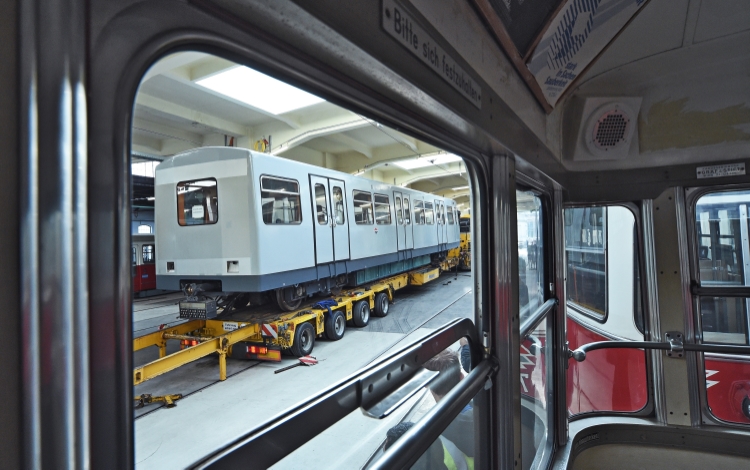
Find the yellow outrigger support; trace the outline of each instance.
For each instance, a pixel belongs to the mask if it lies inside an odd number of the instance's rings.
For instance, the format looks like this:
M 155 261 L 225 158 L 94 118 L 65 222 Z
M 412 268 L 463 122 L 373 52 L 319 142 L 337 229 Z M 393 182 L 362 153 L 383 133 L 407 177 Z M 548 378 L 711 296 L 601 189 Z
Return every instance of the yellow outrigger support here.
M 196 360 L 217 353 L 219 357 L 219 376 L 222 381 L 226 379 L 226 358 L 233 345 L 242 342 L 260 344 L 265 353 L 256 354 L 260 360 L 280 360 L 279 350 L 291 348 L 294 341 L 294 333 L 300 324 L 309 322 L 315 329 L 316 335 L 324 334 L 326 309 L 308 307 L 292 312 L 268 314 L 244 314 L 240 312 L 225 319 L 193 320 L 133 339 L 133 351 L 155 346 L 159 348 L 159 359 L 135 368 L 133 372 L 133 384 L 137 385 Z M 392 303 L 394 292 L 408 285 L 422 285 L 438 278 L 441 270 L 451 270 L 459 261 L 450 258 L 441 262 L 440 267 L 427 267 L 389 277 L 364 287 L 355 288 L 332 297 L 339 305 L 330 307 L 331 311 L 341 311 L 347 320 L 352 320 L 354 304 L 362 300 L 367 300 L 371 309 L 375 309 L 375 296 L 385 292 Z M 187 347 L 171 354 L 166 353 L 168 340 L 179 340 Z M 270 353 L 267 347 L 276 348 Z

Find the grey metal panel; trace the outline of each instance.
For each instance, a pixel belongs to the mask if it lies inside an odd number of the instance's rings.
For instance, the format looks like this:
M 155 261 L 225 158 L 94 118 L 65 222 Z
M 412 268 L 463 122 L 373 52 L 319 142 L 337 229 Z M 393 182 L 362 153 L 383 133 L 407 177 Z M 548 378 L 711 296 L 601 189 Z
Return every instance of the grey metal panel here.
M 679 234 L 678 223 L 684 222 L 684 216 L 679 218 L 676 198 L 678 190 L 669 189 L 654 200 L 653 234 L 658 234 L 654 239 L 654 247 L 656 263 L 659 320 L 662 331 L 683 331 L 688 341 L 692 340 L 685 328 L 686 307 L 684 300 L 682 269 L 680 254 L 681 245 Z M 690 385 L 689 378 L 688 364 L 686 358 L 670 358 L 663 361 L 664 384 L 666 396 L 666 416 L 668 425 L 691 426 L 691 399 L 688 389 Z
M 348 260 L 288 271 L 258 275 L 241 275 L 223 276 L 209 275 L 157 274 L 157 289 L 180 290 L 180 280 L 197 280 L 206 281 L 221 280 L 224 292 L 260 292 L 294 284 L 326 278 L 340 274 L 344 274 L 367 268 L 439 252 L 458 246 L 458 243 L 437 247 L 430 247 L 417 250 L 410 250 L 354 260 Z
M 554 327 L 555 341 L 554 378 L 554 415 L 555 419 L 554 426 L 557 447 L 564 445 L 568 439 L 568 424 L 567 395 L 560 392 L 567 389 L 567 379 L 568 359 L 567 354 L 560 354 L 560 350 L 567 347 L 567 329 L 566 314 L 567 310 L 566 273 L 566 264 L 564 240 L 564 222 L 563 189 L 558 185 L 554 185 L 553 200 L 553 212 L 552 217 L 553 221 L 554 259 L 554 292 L 558 302 L 555 312 Z
M 490 354 L 498 359 L 500 367 L 497 377 L 497 386 L 492 389 L 493 412 L 496 416 L 499 436 L 493 449 L 493 467 L 510 470 L 517 468 L 514 463 L 520 461 L 521 449 L 520 386 L 520 355 L 518 285 L 518 258 L 516 204 L 515 163 L 513 157 L 499 156 L 492 159 L 492 207 L 491 220 L 493 252 L 492 275 L 491 282 L 494 287 L 492 298 L 490 348 Z
M 648 320 L 646 326 L 647 332 L 646 341 L 662 341 L 658 296 L 656 259 L 655 250 L 654 215 L 654 207 L 653 200 L 644 200 L 641 205 L 642 236 L 641 240 L 644 254 L 643 272 L 645 288 L 643 291 L 645 296 L 644 306 L 646 310 Z M 651 349 L 648 353 L 650 358 L 654 400 L 654 408 L 657 420 L 662 424 L 667 424 L 667 408 L 664 384 L 663 361 L 663 352 Z

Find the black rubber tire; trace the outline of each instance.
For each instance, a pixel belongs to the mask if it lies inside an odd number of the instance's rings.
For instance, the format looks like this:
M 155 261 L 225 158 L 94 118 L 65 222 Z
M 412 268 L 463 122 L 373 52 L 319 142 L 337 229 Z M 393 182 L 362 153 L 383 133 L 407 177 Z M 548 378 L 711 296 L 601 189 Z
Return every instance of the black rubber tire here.
M 368 325 L 370 317 L 370 311 L 369 302 L 366 300 L 359 300 L 354 306 L 352 314 L 352 321 L 356 327 L 364 327 Z
M 287 312 L 296 310 L 301 306 L 302 298 L 296 300 L 291 302 L 287 302 L 284 297 L 283 292 L 286 289 L 293 289 L 293 287 L 287 287 L 285 288 L 280 288 L 275 290 L 275 296 L 276 302 L 280 309 Z
M 376 295 L 374 301 L 374 310 L 373 314 L 379 317 L 383 317 L 387 316 L 389 311 L 390 303 L 387 293 L 381 292 Z
M 293 356 L 300 357 L 306 356 L 310 354 L 314 348 L 315 336 L 316 336 L 315 329 L 310 323 L 302 323 L 297 326 L 294 337 L 294 341 L 290 351 Z
M 346 327 L 346 321 L 344 313 L 338 310 L 334 310 L 329 316 L 328 314 L 325 324 L 325 335 L 327 339 L 334 341 L 340 340 L 344 335 Z

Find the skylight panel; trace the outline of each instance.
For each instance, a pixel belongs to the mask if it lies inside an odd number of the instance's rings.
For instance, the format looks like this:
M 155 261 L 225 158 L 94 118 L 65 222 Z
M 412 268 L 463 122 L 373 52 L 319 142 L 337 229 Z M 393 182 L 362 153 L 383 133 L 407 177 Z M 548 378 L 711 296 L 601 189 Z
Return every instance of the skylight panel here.
M 276 115 L 282 114 L 325 101 L 323 99 L 244 66 L 237 66 L 214 75 L 196 81 L 197 84 L 213 91 L 267 112 Z
M 426 167 L 433 165 L 440 165 L 462 161 L 461 157 L 452 154 L 437 154 L 439 155 L 423 156 L 413 159 L 394 162 L 393 164 L 398 166 L 406 170 L 409 170 Z

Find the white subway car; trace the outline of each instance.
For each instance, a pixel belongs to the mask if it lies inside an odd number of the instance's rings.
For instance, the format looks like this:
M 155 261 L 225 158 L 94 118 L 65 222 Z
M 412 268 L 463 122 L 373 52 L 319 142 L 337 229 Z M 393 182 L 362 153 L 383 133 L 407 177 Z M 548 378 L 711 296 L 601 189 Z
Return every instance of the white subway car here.
M 276 300 L 283 309 L 294 310 L 307 295 L 345 285 L 356 285 L 429 263 L 459 245 L 459 227 L 455 202 L 450 199 L 244 149 L 228 147 L 205 147 L 171 157 L 156 167 L 155 183 L 157 238 L 157 288 L 176 290 L 189 286 L 211 292 L 238 293 L 275 291 Z

